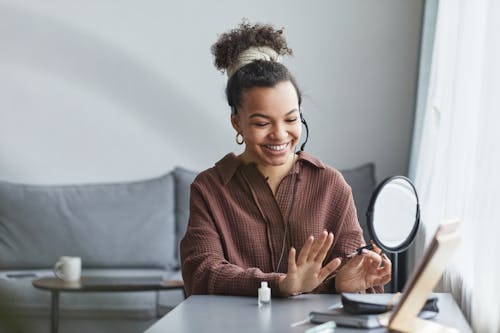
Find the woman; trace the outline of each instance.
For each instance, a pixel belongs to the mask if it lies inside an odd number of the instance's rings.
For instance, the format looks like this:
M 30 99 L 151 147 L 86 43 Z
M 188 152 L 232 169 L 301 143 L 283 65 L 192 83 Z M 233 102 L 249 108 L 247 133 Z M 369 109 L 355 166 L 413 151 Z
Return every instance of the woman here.
M 228 73 L 226 92 L 228 103 L 232 110 L 231 123 L 236 132 L 236 143 L 246 145 L 242 155 L 228 154 L 213 167 L 199 174 L 191 186 L 191 201 L 189 225 L 181 246 L 182 273 L 187 294 L 215 294 L 256 295 L 261 281 L 268 281 L 274 296 L 286 296 L 309 292 L 318 293 L 380 291 L 390 279 L 391 263 L 385 255 L 366 250 L 348 260 L 348 255 L 364 244 L 350 188 L 338 171 L 324 164 L 318 159 L 303 151 L 296 152 L 302 133 L 301 93 L 293 76 L 280 61 L 281 55 L 292 54 L 281 32 L 268 25 L 242 23 L 239 27 L 222 35 L 212 47 L 216 67 Z

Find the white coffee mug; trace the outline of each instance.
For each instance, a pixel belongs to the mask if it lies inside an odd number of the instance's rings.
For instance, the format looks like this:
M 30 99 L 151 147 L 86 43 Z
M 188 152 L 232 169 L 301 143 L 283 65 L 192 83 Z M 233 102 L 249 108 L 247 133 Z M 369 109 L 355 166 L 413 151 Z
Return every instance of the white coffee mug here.
M 54 268 L 54 272 L 56 276 L 60 279 L 67 281 L 78 281 L 81 276 L 81 257 L 74 257 L 64 256 L 60 257 L 59 261 L 55 264 Z

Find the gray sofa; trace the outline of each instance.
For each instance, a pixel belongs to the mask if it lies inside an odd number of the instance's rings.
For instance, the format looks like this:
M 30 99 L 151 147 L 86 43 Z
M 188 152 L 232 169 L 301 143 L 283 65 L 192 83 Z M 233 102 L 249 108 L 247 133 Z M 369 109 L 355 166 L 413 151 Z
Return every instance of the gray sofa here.
M 36 277 L 53 276 L 52 267 L 61 255 L 81 256 L 83 268 L 82 276 L 163 276 L 169 279 L 180 279 L 178 246 L 186 228 L 189 212 L 189 187 L 197 173 L 181 168 L 177 168 L 161 177 L 141 181 L 112 184 L 45 186 L 17 184 L 0 181 L 0 320 L 17 321 L 26 326 L 28 331 L 49 332 L 50 293 L 33 288 L 30 281 Z M 60 332 L 106 332 L 112 330 L 123 332 L 141 332 L 155 321 L 156 292 L 138 292 L 128 293 L 62 293 L 60 301 L 61 315 Z M 352 188 L 361 224 L 365 221 L 363 215 L 374 187 L 374 168 L 371 163 L 358 168 L 343 171 L 344 176 Z M 182 290 L 160 291 L 160 305 L 164 313 L 183 300 Z
M 189 204 L 189 188 L 196 174 L 183 168 L 177 168 L 171 172 L 160 177 L 141 181 L 113 184 L 50 186 L 37 186 L 0 182 L 0 311 L 5 322 L 5 318 L 17 318 L 28 327 L 28 331 L 48 332 L 49 322 L 50 293 L 33 288 L 30 281 L 36 277 L 53 276 L 52 267 L 61 255 L 81 256 L 83 269 L 82 276 L 163 276 L 168 279 L 182 279 L 179 268 L 178 245 L 187 225 Z M 139 292 L 129 293 L 115 292 L 111 293 L 63 293 L 60 300 L 61 316 L 61 332 L 92 331 L 105 327 L 102 331 L 108 331 L 109 322 L 127 319 L 127 325 L 118 331 L 140 332 L 155 320 L 156 300 L 154 292 Z M 160 291 L 160 306 L 164 312 L 178 304 L 183 298 L 183 290 Z M 85 326 L 84 318 L 97 318 L 97 326 Z

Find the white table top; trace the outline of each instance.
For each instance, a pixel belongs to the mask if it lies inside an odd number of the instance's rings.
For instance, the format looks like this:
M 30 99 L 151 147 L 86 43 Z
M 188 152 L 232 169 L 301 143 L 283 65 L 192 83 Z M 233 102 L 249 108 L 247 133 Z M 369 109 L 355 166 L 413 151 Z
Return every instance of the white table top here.
M 314 294 L 306 294 L 289 298 L 273 298 L 271 306 L 258 307 L 256 297 L 205 295 L 195 295 L 188 298 L 148 329 L 145 333 L 176 332 L 236 332 L 240 333 L 251 332 L 301 332 L 315 325 L 307 324 L 291 328 L 290 324 L 306 319 L 310 311 L 324 311 L 330 306 L 340 302 L 340 295 Z M 440 310 L 434 321 L 456 328 L 461 332 L 471 332 L 470 328 L 457 305 L 450 294 L 439 294 L 438 306 Z M 335 332 L 360 332 L 363 330 L 338 327 Z M 370 330 L 370 332 L 386 332 L 385 328 Z

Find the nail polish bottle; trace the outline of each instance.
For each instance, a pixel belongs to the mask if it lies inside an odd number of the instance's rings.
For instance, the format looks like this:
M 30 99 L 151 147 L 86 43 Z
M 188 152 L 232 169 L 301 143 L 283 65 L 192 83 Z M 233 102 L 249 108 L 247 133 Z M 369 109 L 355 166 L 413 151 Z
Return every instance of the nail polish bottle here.
M 267 305 L 271 303 L 271 290 L 268 286 L 268 284 L 265 280 L 261 282 L 261 286 L 258 290 L 258 305 L 260 306 Z

